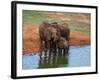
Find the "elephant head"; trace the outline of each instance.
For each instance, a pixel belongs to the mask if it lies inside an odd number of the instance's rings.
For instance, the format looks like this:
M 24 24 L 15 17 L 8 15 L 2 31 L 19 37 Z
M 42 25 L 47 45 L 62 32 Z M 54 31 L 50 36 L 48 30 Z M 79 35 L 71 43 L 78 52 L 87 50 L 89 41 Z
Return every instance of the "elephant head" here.
M 59 26 L 57 22 L 53 22 L 52 24 L 51 22 L 52 32 L 52 37 L 54 42 L 58 41 L 61 36 L 60 29 L 57 27 Z
M 67 48 L 69 46 L 68 42 L 65 38 L 61 37 L 60 38 L 57 44 L 57 46 L 60 48 Z
M 50 39 L 54 42 L 56 42 L 59 38 L 59 33 L 56 28 L 52 27 L 52 24 L 51 27 L 48 28 L 48 32 L 50 35 L 48 36 L 52 38 Z

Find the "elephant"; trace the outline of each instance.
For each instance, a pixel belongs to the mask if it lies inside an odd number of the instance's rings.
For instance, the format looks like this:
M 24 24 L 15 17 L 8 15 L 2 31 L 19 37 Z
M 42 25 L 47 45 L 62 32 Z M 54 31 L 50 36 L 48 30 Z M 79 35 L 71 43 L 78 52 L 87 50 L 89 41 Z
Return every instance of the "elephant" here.
M 65 24 L 58 24 L 57 22 L 53 22 L 52 24 L 54 28 L 58 29 L 60 31 L 61 35 L 61 37 L 64 37 L 68 42 L 70 38 L 70 29 L 68 28 L 68 24 L 67 23 Z
M 59 30 L 58 32 L 57 29 L 51 26 L 53 25 L 47 22 L 43 22 L 39 27 L 39 33 L 41 41 L 41 49 L 44 49 L 45 47 L 45 51 L 50 50 L 52 50 L 53 46 L 52 47 L 53 43 L 56 43 L 60 36 Z
M 50 34 L 47 32 L 47 29 L 50 25 L 48 22 L 43 22 L 42 24 L 40 24 L 40 26 L 39 26 L 39 35 L 40 35 L 40 39 L 41 39 L 41 49 L 43 49 L 44 47 L 48 47 L 46 45 L 43 45 L 47 43 L 47 40 L 51 40 L 49 38 L 47 35 Z M 45 43 L 44 42 L 45 41 Z M 46 37 L 47 36 L 47 37 Z
M 57 44 L 59 54 L 60 53 L 61 54 L 63 50 L 63 54 L 68 53 L 69 48 L 68 50 L 69 46 L 68 42 L 64 37 L 60 37 L 60 38 Z
M 53 34 L 52 33 L 51 44 L 51 48 L 52 50 L 50 51 L 56 51 L 57 46 L 57 42 L 58 42 L 61 36 L 60 30 L 56 28 L 55 28 L 53 24 L 51 24 L 50 28 L 51 28 L 55 29 L 56 33 L 54 34 L 53 30 L 50 29 Z
M 58 39 L 58 45 L 59 43 L 61 44 L 62 43 L 63 46 L 61 47 L 61 45 L 60 45 L 60 47 L 58 46 L 60 50 L 60 48 L 65 48 L 65 46 L 67 47 L 66 49 L 67 49 L 67 52 L 69 50 L 69 40 L 70 40 L 70 29 L 68 28 L 68 24 L 65 25 L 64 24 L 58 24 L 57 22 L 54 22 L 52 23 L 52 27 L 56 28 L 57 30 L 59 30 L 60 33 L 60 35 L 61 36 L 60 39 Z M 65 44 L 66 41 L 66 45 L 63 45 L 63 43 Z M 67 46 L 66 46 L 67 45 Z

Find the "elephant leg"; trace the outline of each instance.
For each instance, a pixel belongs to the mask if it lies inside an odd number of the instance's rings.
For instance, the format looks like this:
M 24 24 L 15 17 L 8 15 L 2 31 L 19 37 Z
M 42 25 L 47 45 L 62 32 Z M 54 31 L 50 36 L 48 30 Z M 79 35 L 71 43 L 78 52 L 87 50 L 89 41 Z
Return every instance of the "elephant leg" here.
M 51 55 L 52 49 L 52 44 L 50 40 L 48 43 L 48 54 Z
M 69 53 L 69 40 L 68 42 L 67 53 Z
M 60 53 L 60 48 L 58 48 L 58 53 Z
M 56 44 L 58 43 L 54 43 L 54 54 L 57 55 L 57 45 Z
M 67 55 L 69 52 L 69 45 L 67 48 Z
M 54 43 L 52 42 L 51 41 L 52 45 L 51 43 L 52 53 L 54 49 Z
M 52 50 L 53 44 L 52 46 L 52 41 L 50 41 L 50 52 L 52 52 Z
M 69 51 L 69 44 L 68 44 L 66 52 L 68 55 Z
M 56 43 L 54 43 L 54 52 L 56 52 Z
M 56 46 L 55 42 L 52 42 L 52 52 L 56 53 L 54 52 L 56 52 Z
M 67 55 L 69 52 L 69 45 L 68 47 L 64 49 L 64 55 Z
M 41 60 L 42 57 L 42 53 L 39 54 Z
M 44 55 L 47 56 L 47 47 L 48 49 L 47 45 L 47 41 L 45 41 L 45 46 Z
M 66 50 L 68 49 L 64 48 L 63 51 L 63 55 L 66 55 Z
M 43 45 L 43 41 L 41 39 L 41 51 L 42 51 L 44 46 Z
M 40 52 L 39 56 L 40 56 L 41 59 L 42 57 L 42 52 L 44 47 L 43 44 L 43 40 L 41 40 Z
M 60 56 L 62 53 L 62 49 L 60 48 L 58 48 L 58 52 Z
M 57 42 L 55 45 L 55 50 L 57 54 Z
M 50 52 L 51 48 L 51 41 L 49 41 L 48 44 L 48 49 Z

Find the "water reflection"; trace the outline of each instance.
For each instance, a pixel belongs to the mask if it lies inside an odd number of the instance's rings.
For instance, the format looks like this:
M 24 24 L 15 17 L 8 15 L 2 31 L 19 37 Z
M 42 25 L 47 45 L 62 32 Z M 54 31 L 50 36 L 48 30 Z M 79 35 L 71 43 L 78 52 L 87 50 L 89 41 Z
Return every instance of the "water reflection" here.
M 64 67 L 65 64 L 68 64 L 68 56 L 67 58 L 68 54 L 67 56 L 68 53 L 66 53 L 66 55 L 62 53 L 64 52 L 56 53 L 58 52 L 54 53 L 54 52 L 49 53 L 49 50 L 47 53 L 43 52 L 42 54 L 36 53 L 38 54 L 27 55 L 23 55 L 22 65 L 23 63 L 22 68 L 23 69 L 31 69 L 44 68 L 51 68 Z
M 91 52 L 91 47 L 89 46 L 84 46 L 80 47 L 70 47 L 69 52 L 70 53 L 64 54 L 63 53 L 63 52 L 58 53 L 57 51 L 57 53 L 51 52 L 52 53 L 47 52 L 47 53 L 44 52 L 40 55 L 39 53 L 35 54 L 34 53 L 31 55 L 23 55 L 22 58 L 22 69 L 26 69 L 24 70 L 31 69 L 46 68 L 50 68 L 65 67 L 73 67 L 86 66 L 90 66 L 91 64 L 91 54 L 90 50 Z
M 39 64 L 39 68 L 51 68 L 64 67 L 65 64 L 68 64 L 68 57 L 65 57 L 68 55 L 64 56 L 66 55 L 62 53 L 56 53 L 50 52 L 52 53 L 47 53 L 47 55 L 42 57 L 41 55 L 40 58 L 39 62 L 40 60 Z M 44 55 L 43 53 L 42 55 Z

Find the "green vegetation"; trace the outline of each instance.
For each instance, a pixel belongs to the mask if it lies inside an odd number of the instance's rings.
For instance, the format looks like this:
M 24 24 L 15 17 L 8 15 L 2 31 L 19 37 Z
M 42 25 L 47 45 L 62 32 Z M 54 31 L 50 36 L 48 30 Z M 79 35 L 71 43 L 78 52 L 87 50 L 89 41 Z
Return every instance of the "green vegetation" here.
M 69 27 L 70 28 L 72 32 L 78 32 L 82 34 L 90 34 L 90 28 L 91 30 L 90 23 L 90 14 L 82 13 L 61 13 L 61 15 L 56 14 L 56 12 L 47 12 L 39 11 L 27 10 L 23 10 L 23 23 L 25 24 L 29 23 L 30 24 L 35 24 L 39 25 L 44 21 L 53 22 L 57 21 L 55 22 L 59 22 L 64 23 L 62 22 L 67 23 L 68 23 Z M 48 15 L 48 13 L 52 13 L 55 15 Z M 65 20 L 63 20 L 64 17 Z M 84 19 L 85 17 L 85 21 Z M 70 20 L 67 20 L 68 19 Z
M 84 23 L 80 22 L 73 20 L 75 21 L 70 21 L 69 24 L 70 28 L 72 32 L 80 32 L 81 34 L 84 33 L 86 34 L 90 34 L 90 29 L 91 29 L 89 24 Z
M 49 21 L 50 22 L 57 21 L 57 19 L 55 18 L 53 18 L 45 14 L 45 12 L 35 11 L 28 10 L 24 10 L 23 13 L 23 22 L 26 23 L 36 24 L 40 24 L 44 21 Z

